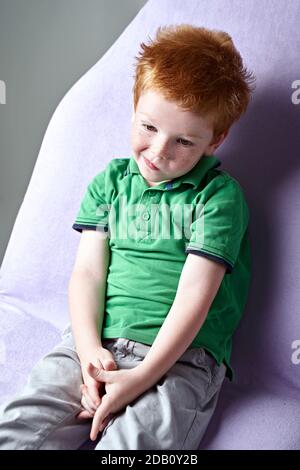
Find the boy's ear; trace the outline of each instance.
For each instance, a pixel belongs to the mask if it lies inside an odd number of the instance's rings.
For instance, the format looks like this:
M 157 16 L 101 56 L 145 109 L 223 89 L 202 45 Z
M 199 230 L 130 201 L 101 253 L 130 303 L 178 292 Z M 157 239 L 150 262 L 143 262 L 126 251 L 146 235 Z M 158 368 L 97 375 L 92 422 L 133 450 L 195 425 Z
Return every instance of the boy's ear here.
M 221 145 L 227 136 L 229 132 L 229 128 L 228 130 L 224 132 L 218 136 L 213 138 L 211 142 L 207 148 L 205 152 L 205 153 L 209 155 L 213 154 L 216 149 Z

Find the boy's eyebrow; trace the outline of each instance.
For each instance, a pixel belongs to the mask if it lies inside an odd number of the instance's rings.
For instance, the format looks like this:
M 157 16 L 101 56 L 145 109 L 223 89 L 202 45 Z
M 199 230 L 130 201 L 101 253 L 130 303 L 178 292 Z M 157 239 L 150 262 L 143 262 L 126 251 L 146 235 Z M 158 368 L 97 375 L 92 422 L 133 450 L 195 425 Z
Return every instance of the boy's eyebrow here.
M 198 135 L 194 135 L 190 134 L 178 133 L 181 135 L 185 135 L 185 137 L 187 137 L 196 139 L 200 139 L 202 138 Z M 155 121 L 151 117 L 144 113 L 140 112 L 139 113 L 139 114 L 144 116 L 149 120 L 153 122 L 155 125 Z

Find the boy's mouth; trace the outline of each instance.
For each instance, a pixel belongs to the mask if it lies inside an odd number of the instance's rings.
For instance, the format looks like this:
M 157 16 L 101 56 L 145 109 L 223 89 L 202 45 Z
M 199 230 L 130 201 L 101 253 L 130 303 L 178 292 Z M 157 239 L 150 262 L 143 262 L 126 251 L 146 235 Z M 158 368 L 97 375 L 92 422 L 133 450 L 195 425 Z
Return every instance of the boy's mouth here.
M 158 171 L 160 169 L 158 168 L 153 164 L 145 157 L 143 156 L 144 159 L 147 165 L 150 169 Z

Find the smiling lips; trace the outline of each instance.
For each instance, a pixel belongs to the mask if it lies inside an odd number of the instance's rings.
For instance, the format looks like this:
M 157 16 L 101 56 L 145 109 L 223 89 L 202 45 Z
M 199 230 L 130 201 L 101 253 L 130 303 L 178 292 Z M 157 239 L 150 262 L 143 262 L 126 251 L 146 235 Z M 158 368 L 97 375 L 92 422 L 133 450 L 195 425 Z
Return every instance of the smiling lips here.
M 145 157 L 143 157 L 148 167 L 153 170 L 157 170 L 157 171 L 160 169 L 158 168 L 153 164 Z

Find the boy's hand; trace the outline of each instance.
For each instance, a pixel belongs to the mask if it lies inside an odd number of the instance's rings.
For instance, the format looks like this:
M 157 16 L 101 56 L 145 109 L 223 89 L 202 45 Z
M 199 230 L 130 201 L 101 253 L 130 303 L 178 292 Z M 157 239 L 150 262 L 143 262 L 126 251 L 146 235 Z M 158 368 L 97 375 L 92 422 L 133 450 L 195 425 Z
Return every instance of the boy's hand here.
M 106 393 L 102 398 L 101 402 L 94 415 L 90 436 L 91 440 L 95 440 L 99 431 L 102 431 L 114 414 L 122 409 L 145 391 L 148 387 L 145 381 L 137 368 L 129 369 L 125 369 L 114 371 L 108 371 L 101 368 L 97 368 L 90 364 L 89 369 L 92 378 L 96 381 L 105 383 L 105 389 Z
M 99 370 L 114 370 L 118 368 L 111 352 L 101 346 L 95 350 L 91 351 L 83 358 L 81 358 L 81 364 L 83 380 L 84 383 L 81 386 L 82 398 L 81 403 L 84 410 L 77 415 L 77 418 L 81 419 L 92 418 L 94 415 L 97 408 L 101 402 L 101 398 L 105 392 L 104 383 L 94 379 L 91 373 L 91 371 L 96 365 Z

